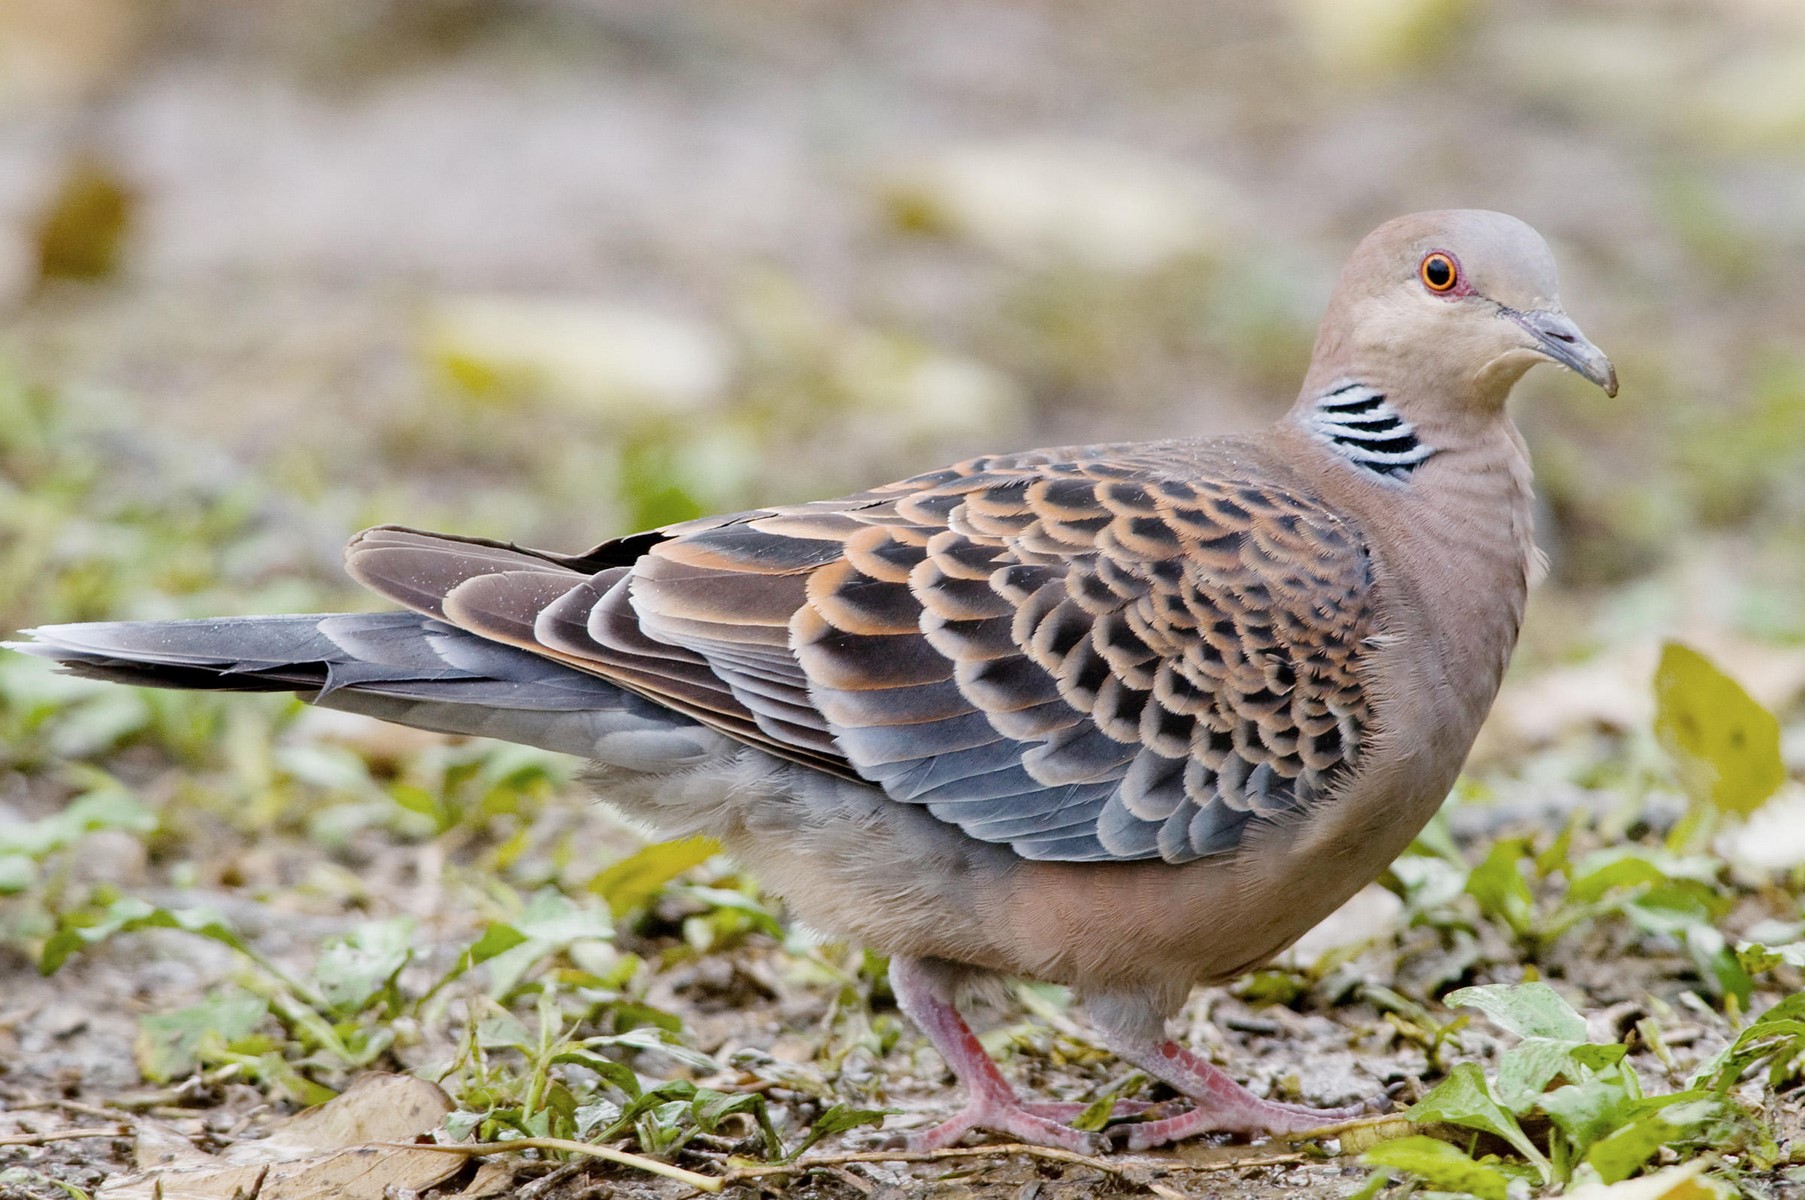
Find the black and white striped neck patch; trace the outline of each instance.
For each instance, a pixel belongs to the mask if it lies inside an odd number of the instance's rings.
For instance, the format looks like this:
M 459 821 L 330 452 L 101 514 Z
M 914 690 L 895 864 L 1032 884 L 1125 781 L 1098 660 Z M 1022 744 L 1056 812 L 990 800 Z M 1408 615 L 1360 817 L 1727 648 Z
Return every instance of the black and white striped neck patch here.
M 1359 467 L 1392 479 L 1407 480 L 1413 471 L 1437 451 L 1419 440 L 1413 426 L 1392 406 L 1384 394 L 1357 381 L 1338 385 L 1319 396 L 1309 419 L 1312 432 L 1337 453 Z

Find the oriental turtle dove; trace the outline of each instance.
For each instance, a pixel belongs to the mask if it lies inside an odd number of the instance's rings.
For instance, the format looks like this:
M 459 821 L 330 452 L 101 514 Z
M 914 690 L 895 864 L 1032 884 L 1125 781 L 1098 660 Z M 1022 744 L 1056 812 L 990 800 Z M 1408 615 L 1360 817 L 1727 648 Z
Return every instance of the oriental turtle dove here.
M 1613 367 L 1561 310 L 1550 251 L 1526 224 L 1495 212 L 1444 211 L 1396 219 L 1362 241 L 1339 278 L 1296 405 L 1259 435 L 1072 447 L 983 457 L 847 497 L 673 524 L 570 556 L 384 526 L 358 535 L 347 550 L 349 573 L 403 612 L 41 627 L 18 647 L 84 675 L 153 686 L 297 691 L 316 703 L 430 729 L 508 739 L 592 758 L 604 798 L 659 830 L 716 837 L 809 925 L 890 954 L 896 996 L 969 1088 L 964 1110 L 913 1139 L 918 1148 L 945 1146 L 975 1127 L 1075 1150 L 1096 1142 L 1067 1124 L 1076 1106 L 1019 1101 L 954 1007 L 964 985 L 994 973 L 1057 981 L 1075 989 L 1112 1049 L 1186 1098 L 1182 1112 L 1126 1125 L 1127 1143 L 1146 1147 L 1207 1130 L 1284 1133 L 1349 1114 L 1258 1100 L 1162 1030 L 1191 988 L 1257 967 L 1377 876 L 1446 796 L 1498 686 L 1517 633 L 1533 558 L 1529 467 L 1504 401 L 1529 366 L 1552 359 L 1615 393 Z

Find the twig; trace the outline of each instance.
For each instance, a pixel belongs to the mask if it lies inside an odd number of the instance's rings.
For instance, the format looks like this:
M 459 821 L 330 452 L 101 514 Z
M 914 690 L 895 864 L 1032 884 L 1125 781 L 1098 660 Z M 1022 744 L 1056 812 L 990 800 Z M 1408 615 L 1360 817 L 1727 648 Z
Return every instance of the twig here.
M 1174 1160 L 1107 1160 L 1056 1148 L 1019 1144 L 1001 1144 L 922 1151 L 863 1151 L 811 1156 L 794 1162 L 737 1167 L 718 1177 L 707 1176 L 649 1158 L 593 1144 L 548 1137 L 529 1137 L 496 1142 L 470 1143 L 374 1143 L 399 1149 L 436 1151 L 474 1157 L 497 1155 L 528 1149 L 576 1154 L 598 1158 L 682 1182 L 702 1192 L 718 1193 L 727 1186 L 766 1176 L 804 1173 L 816 1169 L 832 1169 L 855 1163 L 913 1163 L 1017 1155 L 1094 1169 L 1149 1191 L 1165 1200 L 1186 1200 L 1183 1194 L 1147 1176 L 1151 1173 L 1212 1173 L 1307 1163 L 1311 1158 L 1301 1154 L 1275 1154 L 1197 1163 Z
M 1312 1156 L 1295 1153 L 1286 1153 L 1244 1158 L 1228 1159 L 1217 1162 L 1175 1162 L 1161 1165 L 1167 1170 L 1200 1173 L 1208 1173 L 1291 1165 L 1298 1165 L 1322 1161 Z
M 53 1142 L 86 1139 L 130 1137 L 132 1131 L 124 1126 L 114 1129 L 102 1129 L 88 1128 L 55 1130 L 42 1133 L 0 1136 L 0 1147 L 39 1146 Z
M 871 1196 L 875 1189 L 871 1182 L 852 1172 L 842 1167 L 834 1166 L 820 1168 L 838 1179 L 845 1185 L 856 1191 L 862 1196 Z
M 120 1108 L 95 1105 L 66 1099 L 41 1099 L 33 1098 L 28 1101 L 11 1105 L 13 1111 L 53 1109 L 75 1114 L 92 1116 L 122 1124 L 133 1124 L 137 1119 L 135 1114 Z
M 1388 1122 L 1394 1122 L 1402 1119 L 1402 1113 L 1393 1111 L 1389 1112 L 1366 1113 L 1331 1124 L 1274 1136 L 1274 1140 L 1294 1145 L 1302 1143 L 1324 1141 L 1337 1138 L 1353 1130 L 1376 1128 Z
M 372 1143 L 400 1149 L 434 1151 L 476 1157 L 504 1154 L 526 1149 L 577 1154 L 601 1159 L 682 1182 L 701 1191 L 713 1193 L 722 1190 L 723 1181 L 649 1158 L 594 1144 L 549 1137 L 528 1137 L 496 1142 L 462 1143 Z
M 517 1200 L 536 1200 L 575 1175 L 586 1169 L 587 1163 L 580 1161 L 572 1161 L 558 1166 L 521 1187 L 514 1193 Z
M 1176 1160 L 1111 1160 L 1092 1157 L 1061 1149 L 1023 1144 L 998 1144 L 972 1147 L 953 1147 L 930 1151 L 865 1151 L 813 1156 L 787 1164 L 757 1165 L 732 1169 L 717 1182 L 722 1187 L 761 1176 L 800 1173 L 815 1168 L 831 1168 L 853 1163 L 914 1163 L 993 1156 L 1020 1155 L 1090 1168 L 1122 1179 L 1167 1200 L 1183 1200 L 1183 1194 L 1147 1177 L 1148 1171 L 1207 1173 L 1303 1163 L 1310 1160 L 1299 1154 L 1268 1155 L 1206 1163 L 1192 1163 Z

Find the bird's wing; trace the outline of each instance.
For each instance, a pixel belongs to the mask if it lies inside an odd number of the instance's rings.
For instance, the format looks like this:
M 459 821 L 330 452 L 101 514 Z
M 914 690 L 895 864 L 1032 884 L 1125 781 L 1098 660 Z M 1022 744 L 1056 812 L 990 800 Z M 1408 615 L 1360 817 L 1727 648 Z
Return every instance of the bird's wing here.
M 1121 454 L 1048 452 L 971 462 L 849 498 L 677 525 L 640 539 L 638 559 L 588 575 L 539 557 L 496 570 L 492 547 L 440 604 L 444 620 L 599 673 L 739 738 L 807 764 L 869 781 L 974 836 L 1038 860 L 1188 860 L 1233 849 L 1249 819 L 1285 811 L 1325 793 L 1357 757 L 1369 719 L 1359 662 L 1374 628 L 1370 559 L 1357 529 L 1318 503 L 1255 478 L 1200 478 Z M 398 599 L 390 565 L 358 576 Z M 409 569 L 402 576 L 444 582 L 462 572 Z M 565 564 L 614 561 L 606 546 Z

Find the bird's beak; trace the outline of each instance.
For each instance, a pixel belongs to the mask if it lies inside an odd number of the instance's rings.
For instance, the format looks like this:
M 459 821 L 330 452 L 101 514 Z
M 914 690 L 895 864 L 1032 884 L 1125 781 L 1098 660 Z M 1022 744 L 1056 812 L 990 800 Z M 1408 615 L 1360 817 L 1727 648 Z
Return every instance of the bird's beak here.
M 1505 313 L 1534 338 L 1539 351 L 1551 360 L 1565 366 L 1602 388 L 1608 396 L 1614 397 L 1618 390 L 1616 371 L 1606 355 L 1587 339 L 1570 317 L 1558 309 L 1537 309 L 1524 312 L 1506 308 Z

